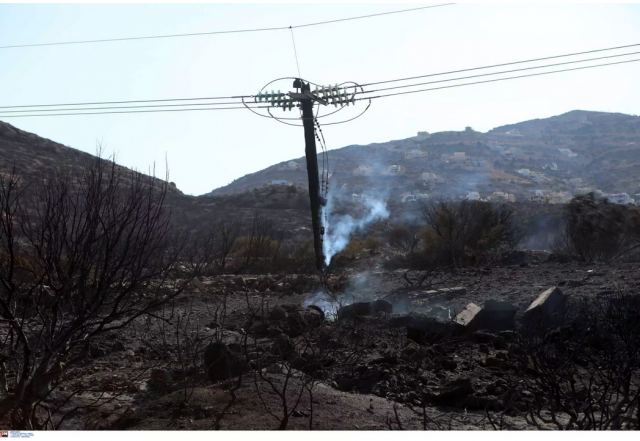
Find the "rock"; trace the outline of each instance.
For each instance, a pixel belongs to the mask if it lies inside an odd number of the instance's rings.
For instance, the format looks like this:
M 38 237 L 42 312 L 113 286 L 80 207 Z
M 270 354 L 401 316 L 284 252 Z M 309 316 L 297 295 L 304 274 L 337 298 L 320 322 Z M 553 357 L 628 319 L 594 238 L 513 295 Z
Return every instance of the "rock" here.
M 150 377 L 147 383 L 147 387 L 149 391 L 154 392 L 159 392 L 163 393 L 169 391 L 171 387 L 171 374 L 165 369 L 157 368 L 153 368 L 150 373 Z
M 440 388 L 439 392 L 432 397 L 432 401 L 436 404 L 441 405 L 454 406 L 466 399 L 468 396 L 472 395 L 474 391 L 472 383 L 469 378 L 462 378 L 453 381 Z
M 207 289 L 206 290 L 206 286 L 198 277 L 194 277 L 191 281 L 190 284 L 190 288 L 195 292 L 206 293 Z
M 380 314 L 382 313 L 387 314 L 392 313 L 393 305 L 389 302 L 385 300 L 376 300 L 372 302 L 357 302 L 341 307 L 338 311 L 338 318 L 341 320 L 352 320 L 356 318 Z
M 283 304 L 279 306 L 287 312 L 285 313 L 290 313 L 295 312 L 300 310 L 301 308 L 299 305 L 295 304 Z
M 276 306 L 270 310 L 268 316 L 269 320 L 274 321 L 282 321 L 286 320 L 287 315 L 287 311 L 281 306 Z
M 390 324 L 395 323 L 403 323 L 407 331 L 407 338 L 420 344 L 434 343 L 439 341 L 459 334 L 461 328 L 455 323 L 447 321 L 440 321 L 428 316 L 416 314 L 411 314 L 404 319 L 397 317 L 391 320 Z
M 458 313 L 454 319 L 454 322 L 462 326 L 466 327 L 471 325 L 481 310 L 479 306 L 473 303 L 469 303 L 460 313 Z
M 257 321 L 253 323 L 251 323 L 249 327 L 248 325 L 248 333 L 258 337 L 263 337 L 268 335 L 269 333 L 269 325 L 267 322 L 263 321 Z
M 204 357 L 204 367 L 207 372 L 208 376 L 211 381 L 219 381 L 240 375 L 243 370 L 243 364 L 238 354 L 230 350 L 227 346 L 222 343 L 215 342 L 210 344 L 205 348 Z
M 391 314 L 393 310 L 393 305 L 389 302 L 385 300 L 375 300 L 371 305 L 371 310 L 373 314 L 377 314 L 382 313 L 387 314 Z
M 523 318 L 523 324 L 527 327 L 548 327 L 561 324 L 566 308 L 566 297 L 558 287 L 552 287 L 541 293 L 529 306 L 525 311 Z
M 338 320 L 352 320 L 358 317 L 363 317 L 371 314 L 371 302 L 357 302 L 341 307 L 338 311 Z
M 289 337 L 285 334 L 281 333 L 274 338 L 271 348 L 272 353 L 284 359 L 286 359 L 295 352 L 295 348 L 293 343 Z
M 489 330 L 506 330 L 515 328 L 515 315 L 517 311 L 516 307 L 509 303 L 492 300 L 485 301 L 483 309 L 473 303 L 468 304 L 454 319 L 455 322 L 470 331 L 482 329 Z
M 305 310 L 304 315 L 304 319 L 308 325 L 315 328 L 321 326 L 325 319 L 325 315 L 321 308 L 315 305 L 309 305 Z
M 287 312 L 286 325 L 285 333 L 291 337 L 296 337 L 302 334 L 306 330 L 307 326 L 302 310 L 297 310 L 294 312 Z

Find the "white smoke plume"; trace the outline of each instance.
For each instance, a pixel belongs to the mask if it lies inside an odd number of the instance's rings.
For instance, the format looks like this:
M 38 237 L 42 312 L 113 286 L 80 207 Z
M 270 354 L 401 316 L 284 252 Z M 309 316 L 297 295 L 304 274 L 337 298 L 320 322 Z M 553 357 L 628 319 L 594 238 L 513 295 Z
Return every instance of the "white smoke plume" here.
M 323 210 L 323 214 L 322 218 L 325 234 L 323 244 L 323 250 L 325 258 L 325 263 L 328 267 L 334 255 L 345 249 L 354 233 L 362 230 L 375 221 L 385 219 L 389 217 L 389 212 L 385 201 L 381 199 L 366 195 L 363 195 L 361 202 L 365 211 L 360 218 L 355 218 L 349 214 L 341 215 L 334 213 L 334 209 L 337 196 L 335 193 L 329 192 L 327 199 L 327 203 Z

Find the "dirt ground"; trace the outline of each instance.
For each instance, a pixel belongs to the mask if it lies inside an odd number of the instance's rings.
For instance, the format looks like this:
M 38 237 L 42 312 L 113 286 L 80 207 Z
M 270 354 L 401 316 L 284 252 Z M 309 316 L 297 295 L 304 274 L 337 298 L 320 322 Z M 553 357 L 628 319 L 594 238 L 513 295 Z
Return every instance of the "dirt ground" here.
M 410 337 L 401 317 L 414 312 L 452 318 L 470 302 L 480 305 L 491 299 L 512 303 L 517 308 L 516 321 L 541 292 L 556 285 L 571 299 L 602 296 L 615 291 L 638 292 L 640 276 L 634 264 L 609 266 L 551 262 L 533 255 L 525 261 L 513 265 L 427 273 L 384 270 L 373 264 L 334 275 L 328 280 L 336 298 L 351 301 L 386 299 L 394 305 L 394 312 L 363 317 L 353 321 L 335 320 L 328 316 L 313 325 L 313 331 L 293 330 L 295 322 L 279 322 L 274 309 L 286 307 L 288 318 L 297 308 L 307 314 L 303 307 L 323 289 L 315 277 L 304 275 L 230 275 L 201 278 L 174 304 L 89 348 L 84 365 L 64 371 L 64 382 L 48 405 L 61 429 L 173 429 L 192 430 L 229 429 L 277 429 L 286 418 L 286 428 L 298 430 L 459 429 L 533 428 L 517 405 L 527 402 L 527 391 L 517 397 L 509 396 L 512 383 L 518 381 L 517 366 L 508 358 L 513 331 L 480 332 L 423 342 Z M 248 354 L 239 376 L 213 381 L 203 367 L 203 352 L 209 343 L 217 341 Z M 514 403 L 510 412 L 503 412 L 507 401 Z

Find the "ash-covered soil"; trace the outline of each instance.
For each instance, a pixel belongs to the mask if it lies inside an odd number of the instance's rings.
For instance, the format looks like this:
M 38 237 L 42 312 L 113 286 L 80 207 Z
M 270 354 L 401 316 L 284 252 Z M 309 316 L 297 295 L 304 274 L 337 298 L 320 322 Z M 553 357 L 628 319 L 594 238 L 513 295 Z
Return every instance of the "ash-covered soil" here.
M 596 265 L 550 262 L 543 256 L 530 255 L 514 265 L 428 272 L 386 271 L 370 264 L 364 271 L 351 270 L 331 275 L 325 289 L 316 277 L 305 275 L 229 275 L 201 278 L 173 304 L 88 348 L 84 365 L 64 372 L 64 387 L 56 391 L 46 406 L 55 407 L 58 416 L 73 410 L 59 425 L 64 429 L 279 429 L 461 429 L 532 428 L 525 411 L 535 392 L 518 386 L 526 374 L 518 363 L 516 343 L 524 311 L 542 291 L 556 286 L 567 296 L 569 309 L 581 298 L 605 296 L 618 291 L 638 293 L 640 278 L 635 264 Z M 514 329 L 476 329 L 459 332 L 447 326 L 470 302 L 482 307 L 488 299 L 511 303 L 516 309 Z M 388 301 L 394 310 L 379 310 L 347 317 L 333 317 L 327 297 L 341 304 L 379 300 Z M 414 327 L 418 316 L 445 324 L 439 329 Z

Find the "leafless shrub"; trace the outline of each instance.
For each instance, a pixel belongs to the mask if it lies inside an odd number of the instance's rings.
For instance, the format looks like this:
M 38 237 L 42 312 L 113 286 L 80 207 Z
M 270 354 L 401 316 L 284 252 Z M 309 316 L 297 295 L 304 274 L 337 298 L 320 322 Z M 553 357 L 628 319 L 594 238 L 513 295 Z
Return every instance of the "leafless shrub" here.
M 580 260 L 588 262 L 599 261 L 608 261 L 628 256 L 640 248 L 640 210 L 636 207 L 609 203 L 606 199 L 599 199 L 591 192 L 590 194 L 574 197 L 566 207 L 565 222 L 565 228 L 556 247 L 557 252 L 574 256 Z
M 602 298 L 586 301 L 577 308 L 578 312 L 569 325 L 554 330 L 543 335 L 531 335 L 524 339 L 514 352 L 520 360 L 522 371 L 525 375 L 522 387 L 529 391 L 526 400 L 528 421 L 538 427 L 581 430 L 594 429 L 638 429 L 640 422 L 640 327 L 637 318 L 640 313 L 640 297 L 622 293 L 613 293 Z
M 48 399 L 62 377 L 62 373 L 84 358 L 83 349 L 104 333 L 125 328 L 137 318 L 152 311 L 178 295 L 201 266 L 196 250 L 185 253 L 182 244 L 176 243 L 164 205 L 167 188 L 166 184 L 123 169 L 108 161 L 97 159 L 81 176 L 58 176 L 29 188 L 27 195 L 15 175 L 0 178 L 0 356 L 3 360 L 7 394 L 0 401 L 0 414 L 10 414 L 14 428 L 37 428 L 42 426 L 37 414 L 38 404 Z M 181 261 L 187 255 L 195 260 L 189 262 Z
M 441 202 L 425 206 L 423 210 L 423 217 L 426 227 L 422 235 L 422 251 L 415 261 L 421 266 L 450 266 L 454 267 L 483 262 L 495 257 L 502 252 L 512 250 L 518 241 L 518 234 L 513 223 L 512 209 L 505 205 L 494 205 L 489 203 L 472 201 L 455 202 Z
M 387 234 L 387 239 L 390 245 L 398 250 L 405 255 L 409 255 L 414 253 L 419 243 L 420 238 L 418 228 L 412 225 L 396 225 L 390 229 L 390 230 Z
M 218 270 L 219 272 L 224 273 L 227 265 L 227 261 L 238 239 L 239 231 L 236 226 L 226 223 L 222 223 L 217 227 L 216 236 L 217 244 L 216 251 L 216 255 Z

